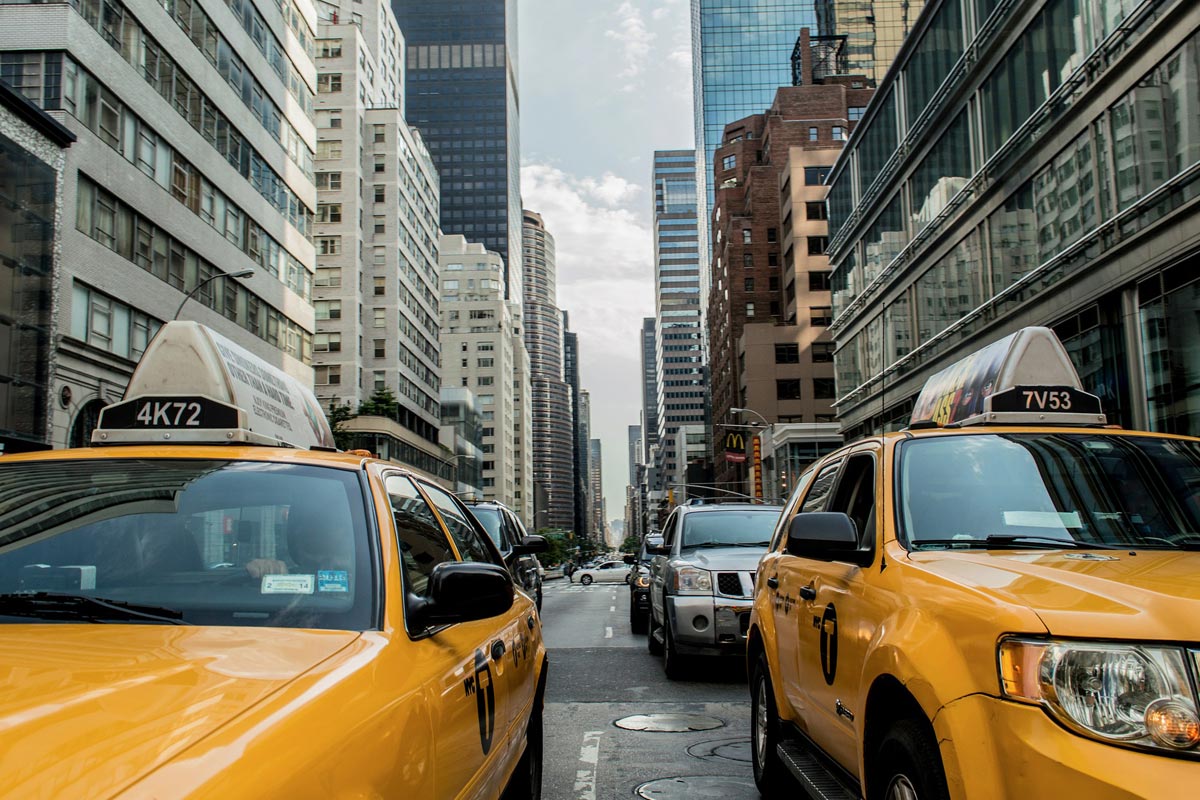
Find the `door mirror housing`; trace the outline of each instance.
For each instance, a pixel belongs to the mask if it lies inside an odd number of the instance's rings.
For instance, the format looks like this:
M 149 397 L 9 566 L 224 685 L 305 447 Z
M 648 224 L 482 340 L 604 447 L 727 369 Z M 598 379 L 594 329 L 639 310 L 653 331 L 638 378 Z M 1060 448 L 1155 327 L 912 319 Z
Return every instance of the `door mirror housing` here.
M 512 552 L 517 555 L 523 555 L 541 553 L 548 551 L 548 543 L 544 536 L 538 535 L 527 535 L 521 540 L 520 544 L 514 545 Z
M 514 602 L 514 585 L 509 570 L 494 564 L 474 562 L 445 562 L 436 566 L 431 573 L 427 596 L 418 599 L 413 615 L 418 628 L 454 624 L 493 617 L 507 612 Z
M 848 515 L 838 512 L 809 512 L 796 514 L 789 524 L 786 550 L 790 555 L 825 560 L 833 560 L 861 564 L 864 557 L 870 558 L 871 552 L 860 550 L 858 532 L 855 524 Z
M 645 544 L 645 548 L 648 555 L 667 555 L 670 549 L 664 546 L 664 540 L 662 536 L 654 535 L 646 537 Z

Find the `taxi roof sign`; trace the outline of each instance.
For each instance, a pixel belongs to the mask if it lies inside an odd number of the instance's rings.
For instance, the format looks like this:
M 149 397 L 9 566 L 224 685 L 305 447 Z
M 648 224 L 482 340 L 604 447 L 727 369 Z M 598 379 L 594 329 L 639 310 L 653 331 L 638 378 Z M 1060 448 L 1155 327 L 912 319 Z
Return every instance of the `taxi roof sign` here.
M 1094 425 L 1106 423 L 1098 397 L 1084 391 L 1073 363 L 1056 335 L 1046 327 L 1026 327 L 981 349 L 933 375 L 924 386 L 914 408 L 911 425 L 929 421 L 941 426 L 961 426 L 986 423 Z
M 99 425 L 92 437 L 93 444 L 202 443 L 236 443 L 309 448 L 314 447 L 335 448 L 332 432 L 313 392 L 301 382 L 208 327 L 192 321 L 170 321 L 162 327 L 147 348 L 135 370 L 122 402 L 111 405 L 101 411 Z

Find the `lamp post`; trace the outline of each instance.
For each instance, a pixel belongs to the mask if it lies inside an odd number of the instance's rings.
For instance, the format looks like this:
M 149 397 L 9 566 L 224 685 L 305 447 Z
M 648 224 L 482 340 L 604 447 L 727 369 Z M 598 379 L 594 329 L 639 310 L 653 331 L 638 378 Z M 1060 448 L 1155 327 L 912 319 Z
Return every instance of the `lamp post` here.
M 762 443 L 756 434 L 753 439 L 753 464 L 754 474 L 752 485 L 754 496 L 760 500 L 763 496 L 763 477 L 761 453 L 762 449 Z M 747 413 L 752 414 L 760 419 L 765 430 L 771 430 L 772 424 L 762 415 L 753 409 L 738 407 L 731 407 L 730 411 L 736 413 Z
M 218 273 L 213 275 L 198 283 L 193 289 L 186 293 L 177 310 L 172 318 L 173 321 L 177 319 L 188 299 L 192 298 L 200 289 L 218 278 L 243 278 L 248 277 L 253 274 L 254 270 L 248 268 L 229 273 Z

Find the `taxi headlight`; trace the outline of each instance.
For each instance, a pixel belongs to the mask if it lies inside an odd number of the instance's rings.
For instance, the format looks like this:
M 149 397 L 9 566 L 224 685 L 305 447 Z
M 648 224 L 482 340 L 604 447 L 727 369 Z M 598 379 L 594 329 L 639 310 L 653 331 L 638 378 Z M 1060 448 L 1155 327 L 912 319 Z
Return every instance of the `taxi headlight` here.
M 712 594 L 712 585 L 711 576 L 708 571 L 694 567 L 685 566 L 679 568 L 675 573 L 675 591 L 679 594 Z
M 648 576 L 641 575 L 636 578 L 635 584 L 639 588 L 644 588 L 649 587 L 650 583 Z
M 1182 649 L 1092 642 L 1007 639 L 999 645 L 999 665 L 1002 694 L 1008 699 L 1042 705 L 1066 726 L 1081 734 L 1109 742 L 1178 751 L 1193 749 L 1200 743 L 1200 723 Z

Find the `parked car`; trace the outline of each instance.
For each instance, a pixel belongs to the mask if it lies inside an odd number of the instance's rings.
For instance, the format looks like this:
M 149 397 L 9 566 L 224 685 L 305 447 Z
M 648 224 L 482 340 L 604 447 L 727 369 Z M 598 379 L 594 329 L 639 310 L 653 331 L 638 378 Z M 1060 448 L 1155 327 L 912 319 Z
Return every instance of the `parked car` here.
M 539 610 L 542 606 L 543 592 L 543 570 L 534 552 L 545 552 L 546 544 L 543 536 L 529 535 L 517 515 L 506 506 L 498 502 L 485 501 L 472 504 L 468 506 L 500 550 L 516 584 L 534 599 Z
M 631 632 L 636 634 L 645 633 L 648 626 L 650 602 L 649 592 L 650 582 L 650 566 L 652 555 L 647 548 L 662 546 L 662 535 L 651 534 L 643 538 L 642 546 L 637 554 L 627 555 L 624 559 L 625 563 L 632 565 L 627 582 L 630 588 L 630 622 Z
M 779 506 L 745 503 L 718 503 L 680 506 L 674 510 L 664 526 L 663 543 L 651 551 L 655 554 L 650 567 L 650 614 L 647 649 L 664 657 L 664 670 L 670 679 L 682 677 L 683 657 L 699 655 L 744 655 L 757 564 L 767 549 L 781 510 Z
M 627 582 L 630 573 L 627 565 L 622 561 L 606 561 L 590 568 L 581 568 L 572 575 L 572 582 L 577 581 L 585 586 L 590 585 L 594 582 L 609 583 Z

